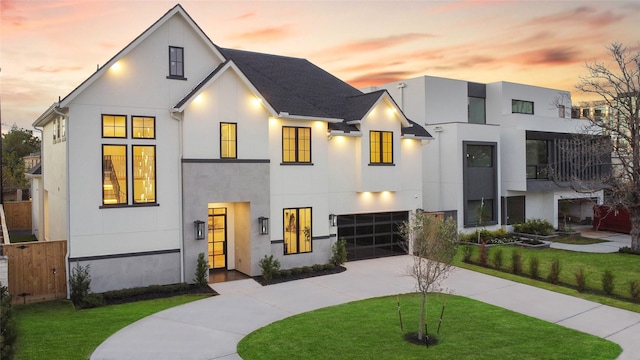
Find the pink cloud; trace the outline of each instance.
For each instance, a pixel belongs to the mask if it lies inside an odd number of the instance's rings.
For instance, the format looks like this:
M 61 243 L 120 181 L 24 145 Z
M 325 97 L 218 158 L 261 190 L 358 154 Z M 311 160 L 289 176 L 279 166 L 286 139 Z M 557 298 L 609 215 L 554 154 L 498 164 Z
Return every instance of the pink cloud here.
M 237 21 L 235 20 L 243 20 L 255 17 L 258 14 L 254 11 L 249 11 L 251 12 L 246 12 L 235 17 L 231 20 Z
M 355 77 L 346 81 L 354 87 L 359 88 L 378 85 L 401 80 L 406 79 L 413 75 L 413 72 L 407 71 L 390 71 L 386 72 L 382 71 L 380 72 L 376 72 L 368 73 L 364 75 Z
M 622 14 L 617 15 L 610 11 L 600 11 L 592 7 L 586 6 L 581 6 L 570 10 L 559 12 L 555 14 L 534 18 L 527 24 L 534 25 L 548 25 L 558 23 L 563 23 L 570 22 L 587 24 L 587 25 L 599 27 L 605 27 L 620 21 L 626 17 Z
M 283 26 L 277 27 L 264 28 L 257 30 L 238 34 L 232 37 L 233 39 L 252 42 L 276 41 L 284 39 L 291 36 L 292 32 L 289 30 L 289 26 Z
M 56 73 L 70 71 L 77 71 L 82 70 L 84 69 L 80 66 L 66 66 L 54 67 L 39 66 L 35 67 L 30 67 L 26 69 L 31 72 L 42 73 Z
M 317 54 L 327 53 L 332 54 L 340 54 L 342 55 L 350 53 L 359 53 L 380 50 L 416 40 L 434 37 L 437 35 L 414 33 L 407 33 L 405 34 L 394 35 L 381 38 L 374 38 L 342 44 L 331 48 L 325 49 Z
M 522 52 L 508 57 L 504 59 L 506 61 L 526 65 L 564 65 L 576 63 L 584 61 L 579 50 L 569 47 L 557 47 L 553 48 L 548 48 Z

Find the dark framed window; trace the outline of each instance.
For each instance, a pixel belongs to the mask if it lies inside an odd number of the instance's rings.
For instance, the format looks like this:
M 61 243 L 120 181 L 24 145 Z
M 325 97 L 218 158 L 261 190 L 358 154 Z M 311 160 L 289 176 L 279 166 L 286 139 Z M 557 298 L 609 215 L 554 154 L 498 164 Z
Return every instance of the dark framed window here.
M 534 113 L 534 102 L 521 100 L 512 99 L 512 113 L 526 114 L 530 114 L 533 115 Z
M 141 116 L 132 116 L 132 138 L 139 139 L 155 139 L 155 117 Z
M 282 145 L 283 153 L 282 155 L 283 163 L 311 163 L 311 127 L 285 127 L 282 128 Z
M 491 225 L 496 223 L 494 207 L 494 199 L 490 199 L 486 199 L 474 200 L 468 200 L 465 209 L 465 226 L 482 226 Z
M 133 189 L 133 201 L 135 204 L 146 203 L 156 203 L 156 150 L 155 145 L 133 145 L 132 148 L 133 157 L 132 161 Z
M 311 252 L 312 250 L 312 212 L 310 207 L 305 208 L 288 208 L 283 210 L 284 232 L 284 255 L 291 254 Z
M 233 159 L 237 158 L 237 123 L 220 123 L 220 157 Z
M 180 47 L 169 46 L 169 77 L 172 78 L 184 79 L 184 48 Z
M 564 105 L 558 105 L 558 114 L 560 118 L 565 118 L 566 116 L 566 109 Z
M 468 123 L 484 124 L 486 123 L 485 98 L 474 97 L 468 96 Z
M 127 138 L 127 115 L 114 115 L 102 114 L 102 138 Z
M 102 168 L 103 176 L 102 184 L 103 190 L 103 205 L 115 205 L 127 203 L 127 149 L 126 145 L 102 145 L 102 152 L 103 164 Z
M 494 146 L 490 145 L 472 145 L 470 144 L 466 146 L 467 154 L 467 167 L 493 167 L 493 161 L 494 157 L 493 154 Z
M 526 219 L 525 210 L 526 199 L 525 196 L 511 196 L 507 197 L 502 197 L 502 224 L 511 225 L 511 224 L 524 223 Z
M 369 135 L 370 145 L 370 164 L 393 164 L 393 132 L 389 131 L 370 131 Z
M 549 175 L 549 141 L 547 140 L 528 139 L 526 142 L 526 175 L 527 179 L 548 179 Z

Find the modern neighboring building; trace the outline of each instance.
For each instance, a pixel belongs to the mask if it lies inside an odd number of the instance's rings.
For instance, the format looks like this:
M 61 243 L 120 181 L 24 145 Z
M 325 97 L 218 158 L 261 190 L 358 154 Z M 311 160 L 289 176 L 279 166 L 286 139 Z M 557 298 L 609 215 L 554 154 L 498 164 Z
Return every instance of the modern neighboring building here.
M 40 240 L 68 240 L 68 271 L 77 264 L 90 265 L 93 291 L 192 281 L 199 252 L 206 254 L 210 267 L 218 271 L 236 270 L 248 275 L 260 275 L 259 260 L 272 254 L 285 268 L 328 262 L 332 246 L 338 237 L 347 239 L 350 259 L 401 254 L 397 225 L 408 218 L 410 212 L 423 206 L 423 187 L 421 183 L 423 147 L 432 137 L 425 128 L 410 120 L 386 90 L 364 94 L 304 59 L 227 49 L 216 46 L 179 4 L 165 14 L 70 93 L 52 105 L 33 124 L 42 130 L 42 183 L 38 198 Z
M 440 211 L 457 218 L 460 230 L 470 231 L 479 226 L 495 228 L 537 218 L 548 220 L 557 228 L 561 217 L 569 216 L 576 221 L 587 221 L 592 215 L 592 205 L 602 202 L 601 175 L 609 171 L 609 161 L 577 156 L 571 150 L 585 145 L 573 135 L 585 132 L 589 122 L 571 117 L 571 94 L 566 91 L 506 82 L 484 84 L 429 76 L 425 76 L 387 84 L 366 90 L 385 89 L 394 97 L 405 114 L 426 127 L 436 138 L 423 152 L 423 205 L 425 210 Z

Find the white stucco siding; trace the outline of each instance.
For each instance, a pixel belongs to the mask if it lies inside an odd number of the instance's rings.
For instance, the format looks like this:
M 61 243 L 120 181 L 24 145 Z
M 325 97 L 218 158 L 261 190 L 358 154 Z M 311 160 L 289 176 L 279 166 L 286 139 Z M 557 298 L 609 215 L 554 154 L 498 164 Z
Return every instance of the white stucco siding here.
M 183 138 L 188 139 L 183 145 L 185 158 L 192 159 L 220 159 L 220 122 L 237 123 L 237 159 L 267 159 L 269 155 L 269 138 L 268 134 L 269 122 L 269 113 L 249 88 L 232 70 L 228 70 L 219 77 L 195 99 L 189 104 L 184 113 L 183 130 Z
M 42 154 L 42 173 L 45 174 L 43 184 L 43 189 L 45 193 L 43 195 L 44 204 L 43 235 L 46 240 L 68 240 L 67 227 L 67 165 L 66 161 L 67 147 L 67 141 L 53 143 L 53 130 L 54 126 L 53 121 L 47 124 L 43 129 L 42 140 L 43 149 Z
M 502 126 L 500 134 L 501 175 L 502 185 L 503 191 L 526 191 L 527 186 L 526 173 L 526 134 L 525 130 L 512 127 Z
M 181 99 L 221 62 L 209 47 L 180 16 L 174 16 L 119 60 L 116 67 L 110 68 L 100 77 L 74 99 L 73 103 L 149 107 L 156 107 L 161 104 L 166 109 L 174 105 Z M 184 47 L 184 72 L 186 80 L 167 79 L 169 72 L 169 46 Z
M 467 107 L 468 101 L 468 88 L 467 81 L 430 77 L 425 77 L 425 83 L 426 89 L 425 96 L 422 100 L 425 105 L 425 121 L 429 124 L 433 124 L 451 122 L 459 122 L 468 123 L 468 111 Z
M 168 110 L 161 108 L 149 108 L 77 105 L 70 107 L 68 126 L 70 136 L 69 141 L 69 185 L 71 190 L 69 194 L 70 214 L 69 222 L 71 234 L 70 255 L 74 257 L 175 249 L 179 248 L 180 218 L 180 178 L 177 170 L 180 166 L 179 147 L 179 122 L 169 117 Z M 106 208 L 102 207 L 102 144 L 119 144 L 127 146 L 127 184 L 128 204 L 133 204 L 132 171 L 132 145 L 156 145 L 156 199 L 158 206 Z M 127 115 L 128 124 L 130 128 L 131 114 L 155 117 L 156 139 L 101 139 L 101 113 L 111 113 Z

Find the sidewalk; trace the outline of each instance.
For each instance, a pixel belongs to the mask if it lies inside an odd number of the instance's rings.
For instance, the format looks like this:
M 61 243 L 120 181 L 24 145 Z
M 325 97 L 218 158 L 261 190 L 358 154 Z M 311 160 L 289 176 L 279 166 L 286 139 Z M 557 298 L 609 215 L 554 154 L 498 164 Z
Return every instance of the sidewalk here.
M 606 240 L 606 242 L 587 245 L 574 245 L 551 242 L 551 248 L 562 249 L 567 250 L 584 252 L 603 253 L 617 252 L 620 247 L 629 246 L 631 245 L 631 238 L 629 234 L 618 233 L 605 231 L 594 231 L 590 225 L 586 226 L 576 226 L 575 230 L 579 232 L 583 237 L 596 238 Z
M 251 279 L 215 284 L 211 285 L 220 295 L 170 309 L 145 318 L 119 331 L 99 346 L 91 356 L 92 360 L 119 359 L 240 359 L 236 351 L 237 343 L 245 336 L 256 329 L 292 315 L 324 307 L 373 297 L 411 292 L 415 289 L 413 281 L 406 273 L 411 260 L 409 256 L 392 257 L 352 262 L 345 264 L 348 270 L 343 273 L 289 282 L 263 287 Z M 623 360 L 637 359 L 640 352 L 640 342 L 637 338 L 640 333 L 640 314 L 462 269 L 455 269 L 444 285 L 455 294 L 471 298 L 601 337 L 620 344 L 624 351 L 618 359 Z

